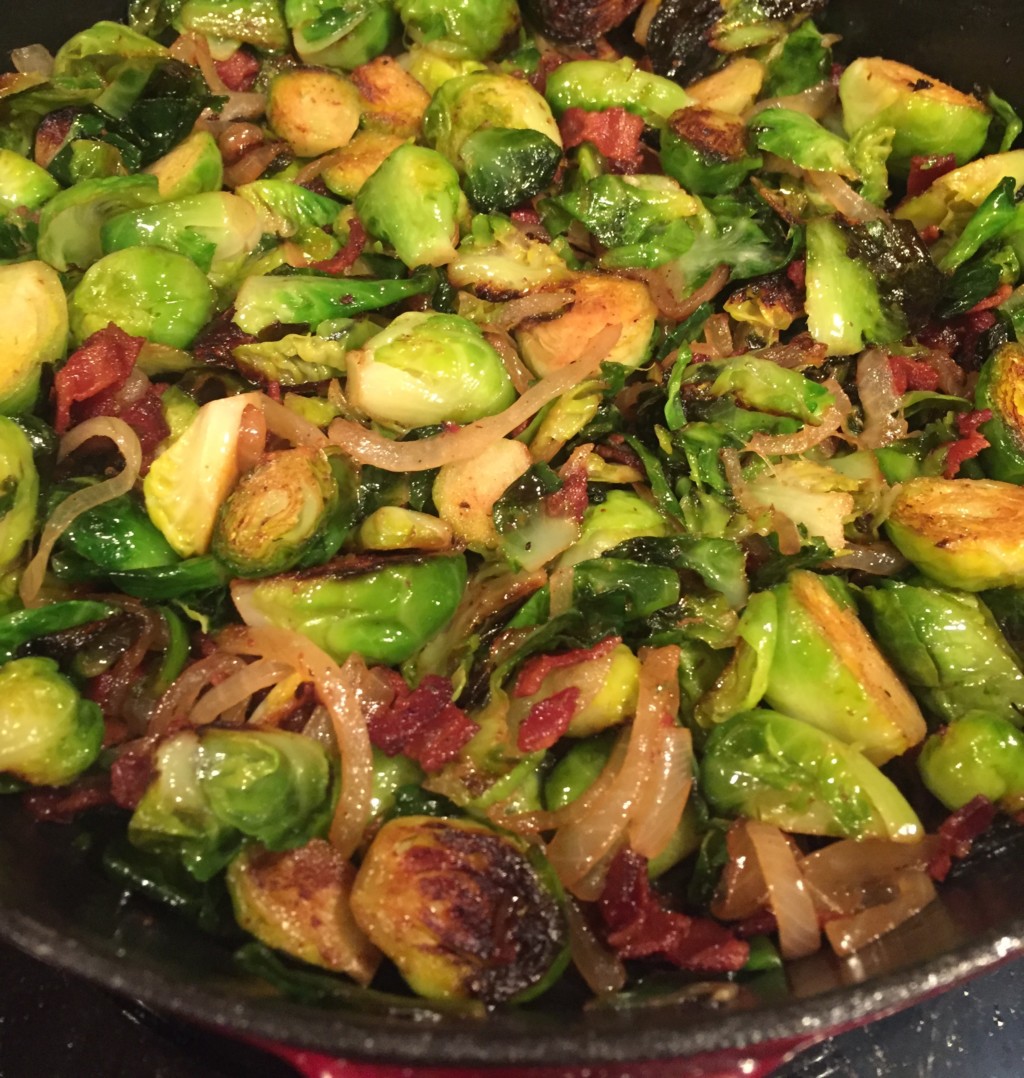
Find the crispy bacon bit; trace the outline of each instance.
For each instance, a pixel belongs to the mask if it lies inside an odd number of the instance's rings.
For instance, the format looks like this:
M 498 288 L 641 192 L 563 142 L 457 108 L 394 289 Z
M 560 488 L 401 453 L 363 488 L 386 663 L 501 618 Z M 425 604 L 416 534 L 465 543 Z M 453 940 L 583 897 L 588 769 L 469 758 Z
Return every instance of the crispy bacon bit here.
M 364 229 L 358 218 L 353 218 L 350 223 L 348 237 L 345 244 L 332 258 L 313 263 L 311 268 L 339 276 L 356 261 L 360 256 L 368 238 Z
M 787 265 L 785 272 L 786 276 L 796 289 L 801 292 L 805 290 L 806 284 L 806 263 L 804 259 L 795 259 Z
M 620 107 L 614 107 L 596 113 L 572 106 L 564 112 L 559 124 L 564 146 L 568 150 L 586 141 L 592 142 L 607 160 L 613 171 L 625 173 L 638 171 L 642 163 L 640 139 L 644 129 L 644 122 L 642 118 Z
M 577 708 L 580 691 L 578 687 L 570 686 L 534 704 L 520 726 L 517 738 L 517 746 L 521 751 L 530 753 L 547 749 L 554 745 L 567 731 Z
M 549 50 L 542 53 L 541 57 L 533 74 L 529 76 L 528 81 L 541 94 L 545 93 L 548 76 L 562 64 L 568 62 L 569 57 L 553 50 Z
M 25 809 L 32 818 L 39 822 L 70 823 L 78 814 L 89 809 L 109 804 L 112 800 L 110 785 L 106 776 L 97 776 L 78 780 L 69 787 L 55 788 L 44 788 L 27 792 L 23 795 L 22 802 Z
M 937 225 L 932 224 L 919 231 L 919 235 L 923 243 L 929 246 L 935 243 L 941 235 L 941 231 Z
M 913 198 L 929 188 L 935 180 L 956 168 L 956 157 L 952 154 L 945 155 L 911 156 L 910 170 L 907 182 L 907 195 Z
M 477 731 L 477 725 L 452 702 L 452 687 L 450 679 L 428 674 L 412 692 L 403 687 L 389 708 L 379 710 L 370 716 L 368 724 L 371 742 L 391 757 L 400 752 L 419 762 L 426 772 L 436 771 L 452 760 Z
M 88 415 L 109 415 L 119 417 L 133 429 L 139 438 L 143 459 L 141 474 L 145 475 L 157 448 L 170 434 L 170 429 L 166 421 L 161 401 L 161 395 L 166 386 L 150 385 L 143 396 L 127 404 L 122 404 L 115 399 L 106 402 L 100 407 L 91 407 Z
M 991 295 L 980 301 L 966 313 L 971 315 L 1000 306 L 1011 294 L 1014 288 L 1009 284 L 1002 284 Z
M 604 925 L 606 942 L 624 959 L 660 955 L 679 968 L 708 973 L 734 972 L 742 968 L 749 956 L 749 945 L 735 936 L 734 932 L 710 918 L 694 917 L 666 909 L 651 889 L 647 872 L 647 859 L 626 848 L 619 852 L 611 863 L 598 907 Z
M 521 698 L 533 695 L 539 690 L 546 677 L 553 671 L 603 657 L 621 643 L 621 636 L 611 636 L 589 649 L 574 649 L 560 654 L 535 656 L 528 659 L 520 670 L 511 694 L 515 698 Z
M 954 859 L 961 860 L 969 854 L 974 841 L 990 828 L 997 814 L 996 806 L 984 796 L 979 795 L 946 818 L 937 831 L 941 844 L 928 866 L 928 871 L 932 878 L 940 882 L 946 878 Z
M 939 385 L 939 373 L 927 360 L 918 360 L 902 355 L 888 355 L 888 362 L 893 381 L 895 392 L 901 396 L 909 390 L 919 390 L 936 391 Z
M 950 479 L 954 478 L 964 462 L 977 456 L 979 452 L 990 445 L 987 439 L 979 432 L 978 427 L 992 418 L 992 410 L 984 409 L 961 414 L 957 416 L 957 426 L 960 438 L 948 447 L 944 471 L 945 478 Z
M 251 90 L 261 69 L 261 64 L 258 58 L 246 48 L 240 48 L 225 60 L 213 62 L 217 73 L 229 90 L 236 92 L 247 92 Z
M 232 354 L 234 348 L 244 344 L 258 343 L 259 338 L 244 332 L 233 322 L 234 308 L 232 307 L 217 316 L 201 330 L 192 347 L 192 351 L 197 361 L 203 364 L 232 366 L 234 361 Z
M 588 506 L 587 475 L 585 467 L 571 469 L 564 477 L 562 488 L 545 498 L 545 510 L 549 516 L 562 517 L 581 522 Z
M 154 743 L 147 738 L 128 745 L 111 766 L 110 775 L 110 789 L 114 803 L 123 809 L 134 810 L 142 798 L 153 776 L 154 770 Z
M 510 215 L 512 221 L 518 224 L 533 226 L 541 225 L 541 218 L 536 209 L 531 206 L 523 206 L 512 211 Z
M 106 328 L 95 333 L 86 340 L 55 376 L 54 385 L 56 400 L 55 430 L 64 434 L 72 424 L 71 407 L 76 403 L 89 401 L 100 394 L 115 392 L 125 384 L 145 343 L 145 338 L 130 336 L 111 322 Z

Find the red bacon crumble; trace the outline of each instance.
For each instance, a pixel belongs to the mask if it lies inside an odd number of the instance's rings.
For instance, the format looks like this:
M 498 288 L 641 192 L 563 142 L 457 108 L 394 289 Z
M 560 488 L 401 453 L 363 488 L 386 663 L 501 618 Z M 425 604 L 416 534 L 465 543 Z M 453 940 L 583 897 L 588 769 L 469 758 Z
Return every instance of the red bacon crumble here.
M 258 58 L 251 52 L 244 48 L 240 48 L 224 61 L 215 61 L 214 65 L 218 75 L 228 88 L 234 92 L 247 92 L 251 90 L 261 69 L 261 64 Z
M 643 162 L 640 139 L 644 129 L 644 119 L 619 106 L 596 112 L 573 107 L 566 110 L 559 122 L 564 148 L 568 150 L 585 142 L 591 142 L 608 161 L 614 172 L 628 173 L 637 171 Z
M 112 765 L 110 772 L 110 788 L 114 803 L 123 809 L 134 810 L 137 806 L 149 785 L 154 773 L 154 743 L 148 739 L 144 739 L 126 747 Z
M 102 394 L 113 393 L 123 387 L 130 375 L 145 342 L 145 338 L 130 336 L 111 322 L 106 328 L 91 335 L 56 374 L 54 381 L 56 404 L 55 431 L 61 434 L 66 432 L 72 424 L 71 408 L 74 404 L 91 401 Z
M 915 155 L 911 157 L 909 173 L 907 183 L 907 196 L 912 197 L 917 196 L 930 187 L 933 182 L 956 167 L 956 158 L 952 153 L 943 155 Z
M 806 261 L 803 259 L 795 259 L 787 265 L 785 272 L 787 278 L 798 291 L 804 291 L 806 286 Z
M 919 390 L 936 391 L 939 385 L 939 374 L 931 364 L 924 360 L 918 360 L 902 355 L 888 355 L 888 361 L 895 391 L 899 396 L 910 390 Z
M 978 427 L 992 418 L 992 410 L 984 409 L 958 415 L 956 421 L 960 438 L 948 447 L 943 475 L 948 479 L 954 478 L 964 462 L 977 456 L 979 452 L 990 445 L 987 439 L 979 432 Z
M 742 968 L 749 955 L 749 944 L 737 938 L 733 931 L 710 918 L 694 917 L 666 909 L 651 889 L 647 871 L 647 859 L 628 848 L 616 855 L 610 866 L 598 908 L 605 930 L 606 941 L 620 957 L 628 959 L 659 955 L 681 969 L 712 973 L 733 972 Z
M 22 798 L 23 807 L 33 819 L 40 822 L 69 823 L 80 813 L 89 809 L 110 804 L 112 800 L 110 786 L 106 776 L 91 776 L 80 780 L 67 787 L 37 789 L 25 793 Z
M 587 486 L 588 477 L 585 467 L 575 468 L 564 476 L 562 488 L 545 498 L 545 509 L 549 516 L 562 517 L 581 522 L 589 504 Z
M 345 244 L 332 258 L 313 263 L 311 268 L 336 275 L 340 275 L 356 261 L 360 256 L 368 238 L 360 221 L 355 218 L 350 223 L 348 237 Z
M 537 210 L 531 206 L 525 206 L 513 210 L 510 215 L 512 221 L 518 224 L 533 226 L 541 225 L 541 217 Z
M 990 828 L 997 814 L 997 807 L 984 796 L 979 795 L 946 818 L 937 832 L 941 845 L 928 866 L 928 872 L 938 883 L 945 879 L 951 867 L 953 859 L 962 860 L 969 854 L 974 841 Z
M 402 686 L 391 705 L 378 710 L 370 716 L 368 725 L 371 742 L 389 756 L 401 753 L 415 760 L 428 772 L 435 772 L 456 757 L 461 749 L 476 734 L 477 726 L 452 700 L 452 687 L 450 679 L 429 674 L 411 691 Z
M 972 315 L 1000 306 L 1011 294 L 1014 288 L 1009 284 L 1004 284 L 999 286 L 994 293 L 979 302 L 966 313 Z
M 517 746 L 520 751 L 530 753 L 547 749 L 554 745 L 567 731 L 577 708 L 580 691 L 578 687 L 570 686 L 534 704 L 520 725 L 517 737 Z
M 923 243 L 930 246 L 936 242 L 941 235 L 941 231 L 937 225 L 932 224 L 919 231 L 919 235 Z
M 574 649 L 560 654 L 535 656 L 530 658 L 520 670 L 511 694 L 515 699 L 530 696 L 539 691 L 547 675 L 555 670 L 602 657 L 607 654 L 621 643 L 621 636 L 611 636 L 589 649 Z

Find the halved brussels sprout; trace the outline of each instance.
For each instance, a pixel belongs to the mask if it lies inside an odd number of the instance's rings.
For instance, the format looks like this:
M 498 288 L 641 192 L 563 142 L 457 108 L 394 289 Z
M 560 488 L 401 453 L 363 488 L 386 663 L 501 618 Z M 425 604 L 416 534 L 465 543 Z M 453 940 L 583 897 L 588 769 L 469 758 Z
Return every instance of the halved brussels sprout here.
M 397 27 L 398 21 L 391 0 L 285 0 L 284 12 L 287 24 L 291 30 L 295 49 L 303 62 L 350 70 L 384 52 Z
M 419 135 L 425 113 L 430 103 L 430 97 L 421 84 L 390 56 L 381 56 L 357 68 L 352 73 L 352 79 L 361 97 L 361 125 L 364 129 L 378 131 L 405 138 L 411 138 Z
M 31 442 L 19 425 L 7 418 L 0 415 L 0 572 L 4 571 L 17 559 L 25 544 L 34 535 L 39 489 L 39 479 L 34 461 Z
M 456 57 L 438 52 L 428 46 L 419 45 L 414 43 L 408 51 L 402 55 L 401 62 L 404 69 L 432 95 L 449 79 L 476 72 L 484 72 L 488 70 L 485 64 L 473 59 Z
M 343 199 L 353 200 L 367 181 L 391 153 L 406 141 L 402 137 L 385 132 L 360 130 L 347 145 L 331 155 L 330 162 L 320 175 L 329 190 Z
M 448 422 L 464 424 L 504 410 L 515 400 L 515 391 L 503 361 L 474 324 L 456 315 L 427 312 L 406 312 L 348 357 L 347 395 L 352 404 L 376 421 L 388 427 L 409 429 Z
M 356 869 L 323 839 L 314 839 L 301 848 L 275 853 L 255 845 L 248 846 L 228 866 L 226 881 L 238 925 L 265 944 L 310 964 L 347 974 L 364 986 L 370 981 L 381 957 L 354 922 L 349 902 Z
M 584 514 L 582 532 L 578 541 L 563 554 L 559 565 L 572 565 L 600 557 L 605 552 L 628 540 L 640 537 L 665 537 L 669 531 L 665 518 L 648 502 L 633 492 L 614 489 L 608 492 L 604 500 L 587 508 Z
M 269 86 L 266 111 L 267 121 L 274 132 L 287 142 L 299 157 L 316 157 L 348 144 L 358 127 L 361 108 L 359 92 L 349 79 L 338 73 L 320 69 L 301 68 L 282 72 L 274 77 Z
M 428 999 L 473 998 L 489 1003 L 526 1000 L 544 990 L 563 972 L 567 959 L 567 932 L 560 891 L 540 852 L 530 851 L 512 838 L 472 821 L 411 816 L 392 820 L 379 831 L 363 861 L 351 895 L 352 912 L 363 931 L 392 960 L 412 989 Z
M 326 455 L 320 450 L 298 447 L 269 454 L 242 478 L 220 509 L 211 542 L 212 553 L 236 576 L 257 577 L 281 572 L 296 566 L 315 543 L 337 509 L 340 501 L 339 486 Z
M 43 168 L 10 149 L 0 149 L 0 208 L 15 210 L 22 208 L 29 210 L 37 210 L 62 189 L 56 180 Z
M 179 9 L 175 23 L 176 28 L 200 34 L 208 38 L 247 43 L 268 51 L 286 51 L 290 42 L 279 0 L 245 0 L 244 4 L 235 0 L 184 0 Z
M 973 158 L 983 146 L 991 118 L 988 108 L 978 98 L 963 93 L 907 65 L 878 57 L 860 57 L 846 67 L 839 81 L 839 92 L 845 129 L 851 136 L 869 123 L 896 129 L 889 166 L 898 173 L 907 174 L 912 156 L 954 153 L 959 165 Z
M 982 366 L 975 389 L 976 408 L 991 410 L 992 418 L 978 428 L 989 444 L 979 456 L 987 474 L 995 479 L 1021 485 L 1024 481 L 1024 346 L 1012 341 L 999 347 Z
M 660 140 L 660 159 L 664 170 L 688 191 L 701 195 L 715 195 L 731 191 L 742 184 L 750 173 L 761 165 L 761 157 L 748 153 L 745 123 L 735 115 L 702 106 L 691 106 L 672 114 Z
M 58 274 L 41 260 L 0 266 L 0 355 L 4 356 L 0 369 L 0 415 L 14 415 L 31 411 L 38 396 L 42 366 L 62 358 L 67 347 L 69 322 L 67 300 Z
M 884 525 L 890 539 L 916 568 L 943 585 L 972 592 L 1007 586 L 1024 587 L 1024 548 L 1019 540 L 1024 523 L 1024 488 L 997 480 L 945 479 L 921 476 L 908 481 L 900 488 Z
M 687 86 L 687 93 L 698 105 L 740 116 L 748 112 L 760 94 L 765 81 L 766 73 L 765 64 L 749 56 L 734 56 L 721 68 Z
M 263 231 L 290 238 L 306 229 L 320 229 L 335 223 L 341 208 L 337 202 L 288 180 L 262 178 L 236 187 L 235 194 L 249 203 L 259 216 Z
M 466 0 L 453 4 L 447 0 L 396 0 L 396 6 L 407 35 L 413 42 L 429 46 L 434 51 L 445 56 L 483 60 L 499 50 L 502 45 L 513 40 L 520 27 L 520 16 L 517 0 Z
M 852 602 L 843 581 L 800 570 L 791 574 L 787 582 L 772 590 L 776 608 L 767 615 L 776 619 L 776 639 L 764 697 L 773 708 L 811 724 L 864 752 L 868 759 L 879 765 L 923 740 L 927 730 L 917 704 L 877 648 L 852 609 Z
M 658 311 L 645 284 L 625 278 L 585 272 L 574 279 L 568 289 L 573 295 L 573 305 L 564 313 L 554 318 L 523 321 L 516 329 L 515 338 L 524 360 L 535 374 L 542 376 L 569 364 L 581 355 L 595 335 L 610 326 L 621 327 L 620 335 L 606 357 L 606 361 L 634 368 L 644 362 L 651 348 Z
M 717 815 L 746 817 L 770 823 L 790 832 L 848 838 L 880 838 L 905 842 L 919 841 L 924 831 L 919 820 L 897 787 L 856 749 L 812 725 L 777 712 L 761 709 L 739 713 L 712 731 L 701 759 L 700 788 Z
M 439 266 L 453 260 L 459 236 L 459 220 L 463 199 L 456 170 L 441 154 L 427 148 L 404 144 L 393 151 L 364 183 L 354 202 L 356 213 L 370 235 L 391 245 L 401 260 L 410 268 L 425 264 Z
M 450 619 L 462 596 L 468 572 L 464 556 L 440 556 L 400 561 L 381 559 L 379 568 L 366 568 L 365 561 L 349 567 L 343 559 L 312 570 L 255 581 L 237 580 L 232 585 L 232 597 L 242 618 L 248 625 L 278 625 L 301 632 L 339 661 L 356 651 L 368 662 L 393 665 L 405 661 Z
M 219 191 L 223 185 L 223 159 L 216 140 L 209 131 L 199 130 L 191 134 L 166 154 L 146 168 L 145 172 L 157 178 L 159 194 L 166 199 L 179 199 L 198 194 Z
M 177 348 L 187 348 L 213 313 L 215 294 L 207 277 L 189 258 L 158 247 L 130 247 L 110 253 L 89 267 L 71 296 L 69 311 L 73 338 L 78 344 L 113 322 L 128 334 Z
M 365 518 L 358 530 L 358 545 L 362 550 L 379 552 L 408 550 L 437 551 L 450 549 L 453 544 L 453 530 L 445 521 L 434 515 L 397 506 L 382 506 Z
M 103 715 L 97 704 L 82 698 L 70 681 L 60 673 L 56 662 L 48 658 L 31 657 L 13 660 L 0 667 L 0 698 L 4 702 L 0 712 L 0 774 L 8 774 L 33 785 L 60 786 L 70 782 L 93 763 L 99 755 L 104 733 Z
M 558 117 L 571 106 L 591 111 L 599 111 L 614 107 L 621 107 L 640 116 L 651 126 L 663 127 L 672 114 L 692 104 L 691 99 L 678 83 L 640 68 L 629 57 L 615 61 L 593 60 L 575 60 L 562 64 L 549 74 L 544 94 Z
M 918 768 L 926 786 L 949 810 L 957 810 L 980 795 L 995 803 L 1006 812 L 1013 814 L 1024 810 L 1024 738 L 1015 726 L 994 714 L 980 711 L 970 713 L 931 736 L 925 743 L 918 759 Z

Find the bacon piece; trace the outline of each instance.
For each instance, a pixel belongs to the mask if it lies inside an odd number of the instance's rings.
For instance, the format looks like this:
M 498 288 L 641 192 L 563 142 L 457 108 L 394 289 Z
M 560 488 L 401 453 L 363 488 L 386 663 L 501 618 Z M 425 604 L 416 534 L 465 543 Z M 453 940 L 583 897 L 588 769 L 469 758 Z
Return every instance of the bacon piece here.
M 239 48 L 225 60 L 213 62 L 217 73 L 229 90 L 236 92 L 247 92 L 251 90 L 261 69 L 261 64 L 258 58 L 246 48 Z
M 417 761 L 428 772 L 436 771 L 456 757 L 461 749 L 476 734 L 477 726 L 465 713 L 452 702 L 452 687 L 450 679 L 428 674 L 414 690 L 400 693 L 388 708 L 378 710 L 370 716 L 368 725 L 371 742 L 390 756 L 402 753 Z
M 198 362 L 211 365 L 234 366 L 233 349 L 239 345 L 257 343 L 259 338 L 244 332 L 233 322 L 234 308 L 232 307 L 217 316 L 201 330 L 194 343 L 191 350 Z
M 804 292 L 806 285 L 806 263 L 805 259 L 795 259 L 787 265 L 785 272 L 787 278 L 799 292 Z
M 1014 288 L 1009 284 L 1002 284 L 989 296 L 981 300 L 966 313 L 972 315 L 1001 305 L 1011 294 Z
M 937 225 L 932 224 L 919 231 L 919 235 L 922 241 L 929 246 L 935 243 L 941 235 L 941 231 Z
M 907 183 L 907 197 L 914 197 L 927 190 L 936 179 L 956 168 L 956 158 L 952 153 L 943 155 L 915 155 L 911 157 L 909 173 Z
M 925 360 L 916 360 L 910 357 L 901 355 L 888 355 L 888 361 L 895 391 L 899 396 L 910 390 L 921 390 L 936 391 L 939 385 L 939 372 Z
M 112 798 L 109 781 L 106 776 L 92 776 L 78 780 L 69 787 L 36 789 L 23 794 L 22 803 L 29 815 L 39 822 L 69 823 L 82 811 L 112 803 Z
M 644 129 L 644 122 L 642 118 L 620 107 L 615 107 L 597 112 L 571 107 L 564 112 L 559 124 L 565 150 L 570 149 L 586 141 L 592 142 L 607 160 L 613 171 L 626 173 L 638 171 L 642 163 L 640 139 Z
M 530 696 L 538 691 L 547 675 L 553 671 L 602 657 L 621 643 L 621 636 L 611 636 L 589 649 L 575 649 L 559 654 L 549 654 L 530 657 L 520 670 L 511 694 L 515 699 Z
M 358 218 L 353 218 L 350 224 L 348 237 L 345 244 L 332 258 L 313 263 L 311 268 L 336 275 L 340 275 L 356 261 L 360 256 L 368 238 L 362 225 Z
M 87 401 L 101 394 L 120 389 L 127 382 L 146 339 L 130 336 L 112 322 L 106 328 L 91 335 L 56 374 L 54 381 L 56 404 L 55 431 L 65 433 L 72 424 L 71 409 L 73 404 Z
M 940 882 L 946 878 L 954 859 L 961 860 L 969 854 L 974 841 L 990 828 L 997 813 L 996 805 L 983 796 L 979 795 L 946 818 L 937 831 L 941 844 L 928 866 L 928 871 L 932 878 Z
M 710 918 L 694 917 L 666 909 L 651 889 L 647 871 L 647 859 L 629 849 L 623 849 L 611 862 L 598 906 L 605 930 L 606 941 L 620 957 L 628 959 L 660 955 L 679 968 L 702 972 L 733 972 L 742 968 L 749 955 L 749 944 L 737 938 L 733 931 Z
M 574 468 L 564 476 L 562 488 L 545 498 L 545 510 L 549 516 L 562 517 L 581 522 L 589 504 L 587 486 L 587 473 L 585 467 Z
M 114 803 L 124 809 L 134 810 L 142 798 L 154 774 L 154 750 L 155 746 L 151 740 L 144 739 L 127 746 L 113 763 L 110 772 L 110 788 Z
M 554 745 L 567 731 L 577 708 L 580 691 L 578 687 L 570 686 L 534 704 L 518 729 L 517 746 L 521 751 L 530 753 L 547 749 Z
M 536 226 L 541 224 L 541 218 L 536 209 L 528 205 L 513 210 L 510 215 L 512 221 L 516 223 L 531 226 Z
M 954 478 L 964 462 L 977 456 L 979 452 L 990 445 L 987 439 L 979 432 L 978 427 L 992 418 L 992 410 L 984 409 L 961 414 L 957 416 L 957 426 L 960 438 L 948 447 L 943 475 L 948 479 Z

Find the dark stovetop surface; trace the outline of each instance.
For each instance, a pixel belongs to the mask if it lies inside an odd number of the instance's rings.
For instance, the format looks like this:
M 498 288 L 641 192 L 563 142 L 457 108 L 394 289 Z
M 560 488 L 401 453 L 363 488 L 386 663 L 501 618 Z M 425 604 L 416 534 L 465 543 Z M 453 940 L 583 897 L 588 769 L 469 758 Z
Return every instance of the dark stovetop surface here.
M 246 1046 L 172 1022 L 163 1022 L 87 983 L 46 966 L 0 944 L 0 1078 L 294 1078 L 293 1072 L 281 1063 Z M 777 1073 L 777 1078 L 1020 1078 L 1024 1068 L 1024 962 L 1017 962 L 866 1028 L 846 1033 L 808 1051 Z

